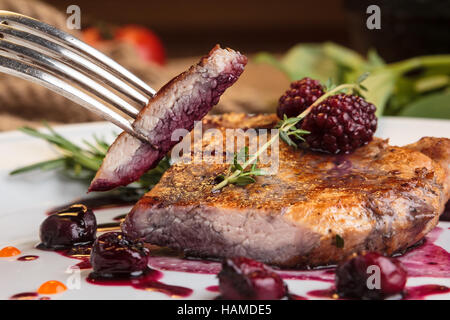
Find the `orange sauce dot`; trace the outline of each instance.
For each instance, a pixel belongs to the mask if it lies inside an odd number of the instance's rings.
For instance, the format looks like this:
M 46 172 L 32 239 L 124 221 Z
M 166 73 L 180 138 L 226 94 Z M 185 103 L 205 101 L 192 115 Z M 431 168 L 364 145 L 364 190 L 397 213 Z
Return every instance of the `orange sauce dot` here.
M 39 288 L 37 292 L 40 294 L 56 294 L 61 293 L 67 290 L 67 287 L 62 283 L 53 279 L 42 284 Z
M 21 252 L 20 250 L 12 246 L 8 246 L 3 248 L 0 250 L 0 257 L 10 257 L 19 255 Z

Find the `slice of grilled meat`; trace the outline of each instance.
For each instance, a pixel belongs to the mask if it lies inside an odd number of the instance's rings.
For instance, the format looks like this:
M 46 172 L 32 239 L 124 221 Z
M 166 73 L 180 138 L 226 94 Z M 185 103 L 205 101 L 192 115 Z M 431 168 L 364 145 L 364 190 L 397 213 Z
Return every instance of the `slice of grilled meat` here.
M 199 63 L 173 79 L 158 91 L 145 108 L 141 110 L 132 127 L 148 137 L 150 143 L 144 143 L 127 133 L 122 133 L 111 146 L 102 164 L 90 186 L 88 191 L 103 191 L 128 184 L 139 179 L 141 175 L 158 164 L 165 155 L 182 137 L 173 140 L 172 133 L 178 129 L 186 129 L 189 133 L 192 129 L 195 121 L 201 120 L 214 105 L 218 103 L 219 99 L 223 92 L 237 80 L 243 71 L 248 59 L 245 56 L 231 49 L 223 49 L 217 45 L 209 54 L 201 59 Z
M 211 192 L 217 175 L 224 173 L 228 165 L 207 163 L 175 164 L 164 175 L 159 183 L 138 202 L 127 217 L 122 226 L 124 232 L 133 237 L 141 238 L 150 243 L 182 250 L 188 255 L 200 257 L 226 257 L 239 255 L 248 257 L 267 263 L 284 267 L 302 267 L 335 264 L 355 252 L 368 250 L 390 255 L 402 251 L 420 241 L 436 224 L 447 200 L 445 181 L 448 177 L 440 164 L 430 158 L 434 155 L 433 146 L 449 144 L 450 140 L 443 138 L 427 138 L 429 152 L 418 146 L 402 147 L 390 146 L 387 141 L 376 138 L 350 155 L 340 156 L 320 154 L 304 150 L 295 150 L 280 142 L 280 160 L 278 174 L 256 177 L 257 182 L 244 187 L 229 185 L 215 193 Z M 235 114 L 229 114 L 214 118 L 207 116 L 203 121 L 205 128 L 215 127 L 223 131 L 227 128 L 271 127 L 276 121 L 276 115 L 250 116 Z M 449 161 L 447 156 L 437 159 L 443 163 Z M 423 150 L 426 154 L 411 149 Z

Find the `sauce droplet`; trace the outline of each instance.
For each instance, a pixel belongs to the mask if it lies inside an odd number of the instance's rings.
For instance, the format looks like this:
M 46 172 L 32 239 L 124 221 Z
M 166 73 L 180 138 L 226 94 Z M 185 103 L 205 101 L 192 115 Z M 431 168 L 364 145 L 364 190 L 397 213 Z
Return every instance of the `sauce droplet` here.
M 19 255 L 21 252 L 20 250 L 12 246 L 8 246 L 3 248 L 0 250 L 0 257 L 10 257 Z
M 35 260 L 39 258 L 39 256 L 33 255 L 24 255 L 26 256 L 22 256 L 16 259 L 19 261 L 31 261 Z
M 38 297 L 38 293 L 36 292 L 24 292 L 22 293 L 16 294 L 10 297 L 11 300 L 33 300 L 37 298 Z
M 67 287 L 62 283 L 53 279 L 42 284 L 39 288 L 37 292 L 40 294 L 56 294 L 61 293 L 67 290 Z
M 212 292 L 220 292 L 219 286 L 215 285 L 211 286 L 206 287 L 206 290 Z

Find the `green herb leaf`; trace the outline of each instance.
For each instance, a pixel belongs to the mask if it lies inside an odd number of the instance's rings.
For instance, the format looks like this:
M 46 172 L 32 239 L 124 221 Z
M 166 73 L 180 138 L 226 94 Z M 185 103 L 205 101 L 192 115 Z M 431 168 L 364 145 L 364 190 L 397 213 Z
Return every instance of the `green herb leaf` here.
M 243 186 L 256 182 L 257 181 L 253 178 L 249 176 L 238 176 L 240 177 L 236 178 L 235 182 L 234 182 L 236 185 Z

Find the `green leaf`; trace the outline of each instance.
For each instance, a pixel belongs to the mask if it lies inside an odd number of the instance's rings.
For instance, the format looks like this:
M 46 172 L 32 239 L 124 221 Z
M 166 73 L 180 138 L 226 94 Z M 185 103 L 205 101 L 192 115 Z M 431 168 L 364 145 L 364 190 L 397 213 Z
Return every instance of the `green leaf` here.
M 332 42 L 324 42 L 323 47 L 324 53 L 330 58 L 331 58 L 337 63 L 346 67 L 350 69 L 361 69 L 364 64 L 366 63 L 364 58 L 359 54 L 357 52 L 337 44 Z
M 366 100 L 374 104 L 377 108 L 376 114 L 378 117 L 382 115 L 386 105 L 389 98 L 394 92 L 396 77 L 394 73 L 387 69 L 381 69 L 370 74 L 362 83 L 367 90 L 364 94 Z
M 367 63 L 372 67 L 381 67 L 385 65 L 385 61 L 381 58 L 376 50 L 377 49 L 372 48 L 370 49 L 369 50 L 367 56 Z
M 437 118 L 450 119 L 450 92 L 446 91 L 448 92 L 443 92 L 432 94 L 427 95 L 415 101 L 407 106 L 402 110 L 399 113 L 400 116 L 414 117 Z
M 256 182 L 257 181 L 253 178 L 249 176 L 241 176 L 237 177 L 235 182 L 234 182 L 236 185 L 243 186 Z
M 64 158 L 56 158 L 58 159 L 54 159 L 46 161 L 39 162 L 31 165 L 22 167 L 14 170 L 9 173 L 10 175 L 14 175 L 19 174 L 38 169 L 45 170 L 49 170 L 60 167 L 63 167 L 65 160 Z
M 300 44 L 291 48 L 281 59 L 277 59 L 274 57 L 264 53 L 256 56 L 255 61 L 269 63 L 280 70 L 287 74 L 290 80 L 297 80 L 306 77 L 310 77 L 318 80 L 324 82 L 331 77 L 333 77 L 333 81 L 337 82 L 341 81 L 334 75 L 337 75 L 340 67 L 337 64 L 333 59 L 327 56 L 323 49 L 323 46 L 319 44 Z
M 450 83 L 450 76 L 441 74 L 442 75 L 435 75 L 423 77 L 417 80 L 414 84 L 414 88 L 416 92 L 423 93 L 423 92 L 435 90 L 449 85 Z
M 279 131 L 280 137 L 281 139 L 290 146 L 294 147 L 298 147 L 297 146 L 290 138 L 287 133 L 281 130 Z
M 361 83 L 369 77 L 370 73 L 369 72 L 365 72 L 359 76 L 356 82 L 358 85 L 362 87 L 362 84 Z

